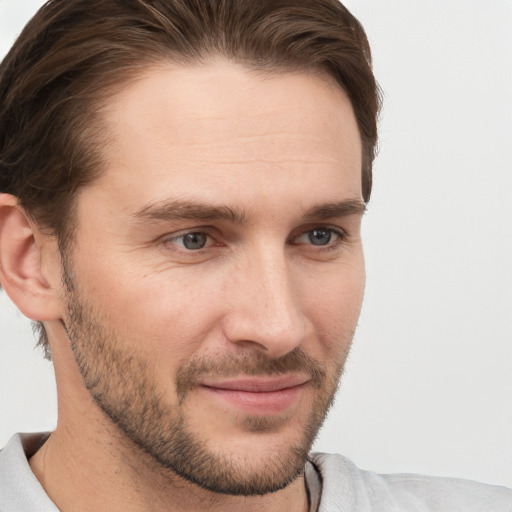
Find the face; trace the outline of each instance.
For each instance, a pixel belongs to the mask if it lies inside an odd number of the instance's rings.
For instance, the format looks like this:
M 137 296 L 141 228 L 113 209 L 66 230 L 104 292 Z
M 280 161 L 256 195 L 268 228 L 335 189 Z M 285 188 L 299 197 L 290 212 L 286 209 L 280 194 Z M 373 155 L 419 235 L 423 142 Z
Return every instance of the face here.
M 364 266 L 359 227 L 363 208 L 361 189 L 361 145 L 352 108 L 344 92 L 326 78 L 305 74 L 262 75 L 228 63 L 217 63 L 206 66 L 181 68 L 170 65 L 151 70 L 115 97 L 103 113 L 108 129 L 105 173 L 77 197 L 78 227 L 74 244 L 64 256 L 67 310 L 65 321 L 76 362 L 93 400 L 112 421 L 116 429 L 161 466 L 211 491 L 232 494 L 264 494 L 286 486 L 301 473 L 308 451 L 332 401 L 359 314 L 364 284 Z

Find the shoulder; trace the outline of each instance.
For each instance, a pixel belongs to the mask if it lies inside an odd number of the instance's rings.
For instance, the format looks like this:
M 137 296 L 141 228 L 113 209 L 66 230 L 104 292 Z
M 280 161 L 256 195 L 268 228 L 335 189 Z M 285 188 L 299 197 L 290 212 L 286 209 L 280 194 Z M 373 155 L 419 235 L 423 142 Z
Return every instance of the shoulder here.
M 488 485 L 462 479 L 433 477 L 411 474 L 379 474 L 357 468 L 351 461 L 340 455 L 319 453 L 315 453 L 310 456 L 320 474 L 322 482 L 322 491 L 319 512 L 327 512 L 339 510 L 345 510 L 361 512 L 485 512 L 512 512 L 512 490 L 502 487 Z
M 28 459 L 44 442 L 48 436 L 48 432 L 39 434 L 16 434 L 0 452 L 0 512 L 59 512 L 45 493 L 39 482 L 31 470 Z

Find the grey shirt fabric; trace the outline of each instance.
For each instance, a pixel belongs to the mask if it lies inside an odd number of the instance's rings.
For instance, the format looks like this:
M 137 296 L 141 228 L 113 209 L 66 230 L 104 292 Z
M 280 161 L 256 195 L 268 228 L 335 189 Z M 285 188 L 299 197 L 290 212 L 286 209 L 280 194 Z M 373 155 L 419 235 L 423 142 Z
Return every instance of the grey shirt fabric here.
M 502 487 L 492 486 L 464 480 L 405 474 L 383 475 L 361 470 L 343 456 L 323 453 L 313 453 L 305 469 L 305 476 L 310 498 L 311 512 L 512 512 L 512 490 Z M 16 434 L 0 453 L 0 512 L 59 512 L 57 508 L 47 495 L 30 469 L 27 458 L 37 451 L 47 438 L 47 434 Z
M 307 481 L 311 496 L 318 495 L 320 503 L 317 512 L 468 512 L 512 512 L 512 490 L 508 488 L 488 485 L 461 479 L 433 477 L 411 474 L 396 474 L 382 475 L 357 468 L 351 461 L 340 455 L 317 453 L 310 457 L 318 471 L 321 483 Z
M 43 488 L 31 470 L 27 459 L 34 454 L 46 440 L 49 434 L 16 434 L 0 453 L 0 512 L 59 512 L 59 510 L 46 494 Z

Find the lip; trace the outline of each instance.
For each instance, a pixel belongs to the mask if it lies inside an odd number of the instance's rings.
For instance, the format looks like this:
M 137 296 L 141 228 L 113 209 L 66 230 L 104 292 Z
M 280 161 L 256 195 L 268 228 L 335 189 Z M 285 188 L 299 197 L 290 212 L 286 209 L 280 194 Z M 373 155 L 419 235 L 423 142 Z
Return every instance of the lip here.
M 200 384 L 201 389 L 214 399 L 219 399 L 225 404 L 251 414 L 269 414 L 282 412 L 290 408 L 297 402 L 309 380 L 307 376 L 289 375 L 288 376 L 248 377 L 221 380 L 217 379 L 204 379 Z

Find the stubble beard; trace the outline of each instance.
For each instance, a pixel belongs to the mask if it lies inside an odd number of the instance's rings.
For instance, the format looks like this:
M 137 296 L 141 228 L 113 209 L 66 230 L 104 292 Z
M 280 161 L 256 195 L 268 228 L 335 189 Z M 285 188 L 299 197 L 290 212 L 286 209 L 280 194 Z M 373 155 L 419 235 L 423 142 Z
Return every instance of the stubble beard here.
M 64 272 L 68 310 L 66 327 L 74 356 L 85 385 L 93 400 L 124 436 L 145 452 L 160 469 L 165 469 L 211 492 L 232 495 L 254 496 L 275 492 L 286 487 L 303 473 L 310 448 L 334 400 L 346 355 L 341 355 L 335 369 L 328 374 L 324 366 L 307 355 L 299 348 L 277 359 L 269 359 L 259 353 L 219 360 L 190 359 L 177 373 L 175 382 L 180 406 L 168 406 L 163 392 L 152 378 L 151 361 L 145 361 L 122 348 L 115 333 L 106 326 L 88 303 L 79 296 L 68 272 Z M 300 439 L 281 450 L 270 450 L 265 459 L 255 464 L 253 458 L 242 454 L 216 453 L 208 447 L 208 441 L 192 430 L 187 422 L 181 406 L 186 400 L 188 393 L 201 376 L 216 374 L 224 376 L 241 374 L 254 375 L 283 374 L 299 370 L 310 376 L 314 392 L 313 404 Z M 273 416 L 245 416 L 238 425 L 251 435 L 270 433 L 279 429 L 280 425 Z

